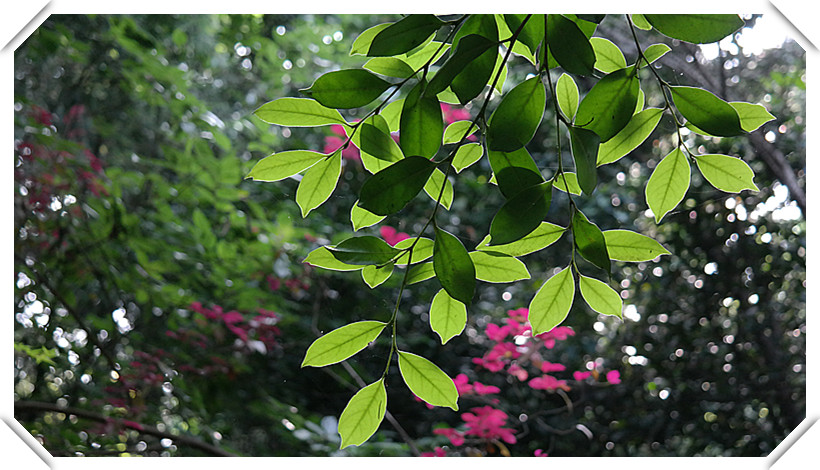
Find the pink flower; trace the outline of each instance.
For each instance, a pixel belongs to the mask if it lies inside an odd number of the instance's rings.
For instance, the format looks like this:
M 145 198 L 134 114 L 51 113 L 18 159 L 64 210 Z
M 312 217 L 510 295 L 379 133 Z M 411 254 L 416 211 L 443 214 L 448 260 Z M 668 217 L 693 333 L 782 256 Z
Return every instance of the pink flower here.
M 473 358 L 472 361 L 475 364 L 485 368 L 492 372 L 497 372 L 501 370 L 505 367 L 505 363 L 499 360 L 486 360 L 483 358 Z
M 485 395 L 499 393 L 501 391 L 498 387 L 485 385 L 478 382 L 475 382 L 473 386 L 476 394 L 481 395 Z
M 223 321 L 227 324 L 232 324 L 241 322 L 245 319 L 239 312 L 235 311 L 231 311 L 226 313 L 222 316 Z
M 472 408 L 471 412 L 463 413 L 462 418 L 466 424 L 467 430 L 464 435 L 474 435 L 483 439 L 500 439 L 510 444 L 516 443 L 516 439 L 512 429 L 503 427 L 506 423 L 508 417 L 506 413 L 500 410 L 487 406 L 477 408 Z
M 512 364 L 508 369 L 508 373 L 513 376 L 517 378 L 519 381 L 523 381 L 527 380 L 528 376 L 528 372 L 517 364 Z
M 398 232 L 395 228 L 388 226 L 381 226 L 380 229 L 380 234 L 385 241 L 390 245 L 393 246 L 403 240 L 411 238 L 408 234 L 403 232 Z
M 325 145 L 323 151 L 326 154 L 330 154 L 343 146 L 346 141 L 347 136 L 343 126 L 339 125 L 331 125 L 330 130 L 336 135 L 324 137 Z M 342 157 L 349 160 L 360 160 L 360 156 L 359 149 L 350 142 L 347 147 L 342 150 Z
M 422 457 L 446 457 L 446 451 L 440 447 L 436 447 L 434 451 L 435 452 L 426 452 L 421 454 Z
M 506 338 L 510 331 L 510 326 L 505 326 L 501 327 L 492 323 L 488 323 L 485 329 L 485 333 L 488 338 L 494 341 L 501 341 Z
M 537 338 L 541 339 L 547 349 L 552 349 L 557 341 L 561 341 L 565 340 L 568 336 L 575 336 L 575 331 L 568 327 L 564 327 L 558 326 L 547 332 L 537 335 Z
M 564 390 L 569 390 L 569 388 L 564 380 L 559 380 L 549 375 L 543 375 L 543 376 L 535 378 L 529 381 L 528 385 L 533 389 L 550 390 L 554 390 L 560 388 Z
M 278 290 L 281 286 L 281 280 L 271 275 L 268 275 L 266 279 L 268 283 L 270 290 L 274 291 Z
M 607 381 L 611 384 L 617 384 L 621 383 L 620 375 L 619 371 L 615 370 L 614 370 L 607 372 L 606 377 Z
M 573 372 L 573 378 L 577 381 L 581 381 L 591 376 L 592 372 L 588 371 L 577 371 Z
M 463 120 L 467 120 L 471 119 L 470 113 L 462 107 L 455 108 L 445 103 L 441 103 L 441 108 L 443 115 L 445 123 L 449 124 L 456 121 Z
M 507 313 L 509 317 L 521 323 L 526 322 L 528 318 L 528 314 L 529 312 L 528 308 L 518 308 L 520 309 L 510 310 Z
M 537 457 L 548 457 L 548 454 L 541 449 L 536 449 L 534 453 L 534 456 Z
M 566 368 L 563 364 L 552 363 L 545 361 L 541 364 L 540 368 L 542 372 L 546 373 L 560 371 L 564 371 Z
M 438 428 L 433 431 L 434 434 L 446 436 L 454 446 L 459 446 L 464 444 L 465 440 L 464 435 L 458 431 L 454 429 L 450 428 Z
M 473 385 L 469 384 L 469 380 L 467 376 L 463 373 L 457 375 L 453 380 L 458 392 L 459 396 L 469 393 L 473 391 Z
M 423 400 L 414 394 L 413 393 L 414 400 L 418 402 L 424 403 L 427 408 L 429 409 L 433 409 L 434 407 L 434 406 L 429 404 L 429 403 L 424 402 L 424 400 Z

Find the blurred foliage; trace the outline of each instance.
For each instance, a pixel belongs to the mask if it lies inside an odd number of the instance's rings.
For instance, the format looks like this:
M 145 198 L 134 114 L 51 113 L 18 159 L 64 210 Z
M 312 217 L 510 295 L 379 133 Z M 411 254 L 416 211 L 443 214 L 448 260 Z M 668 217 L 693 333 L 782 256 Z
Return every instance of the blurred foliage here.
M 365 287 L 358 273 L 329 273 L 300 263 L 312 248 L 350 235 L 349 210 L 366 175 L 358 162 L 346 159 L 342 181 L 330 201 L 303 221 L 294 202 L 295 180 L 263 185 L 242 180 L 255 162 L 274 151 L 309 147 L 320 151 L 331 131 L 269 127 L 251 113 L 269 99 L 297 94 L 323 72 L 363 62 L 347 54 L 356 35 L 369 26 L 398 18 L 394 15 L 229 15 L 69 16 L 51 16 L 15 53 L 15 416 L 55 455 L 212 455 L 211 446 L 232 453 L 257 456 L 408 455 L 448 444 L 432 428 L 457 424 L 459 414 L 447 409 L 428 410 L 401 387 L 388 388 L 389 408 L 400 428 L 385 424 L 369 443 L 340 451 L 335 418 L 358 385 L 380 373 L 381 344 L 343 365 L 320 369 L 299 369 L 305 349 L 318 335 L 354 320 L 388 318 L 398 284 L 393 278 L 377 291 Z M 663 121 L 656 137 L 617 163 L 602 167 L 599 188 L 582 209 L 602 227 L 636 230 L 656 238 L 674 254 L 653 263 L 619 264 L 612 270 L 626 304 L 624 321 L 596 315 L 577 302 L 566 323 L 578 333 L 556 345 L 545 359 L 573 370 L 620 370 L 621 383 L 581 382 L 564 395 L 535 390 L 509 376 L 489 373 L 470 362 L 490 348 L 485 326 L 526 303 L 553 267 L 567 264 L 566 239 L 545 251 L 525 258 L 534 280 L 513 285 L 483 284 L 471 310 L 466 334 L 442 347 L 429 330 L 426 313 L 437 286 L 420 283 L 407 290 L 400 329 L 426 333 L 402 338 L 408 349 L 429 358 L 453 376 L 460 373 L 501 389 L 498 406 L 507 412 L 518 438 L 508 453 L 528 457 L 538 448 L 556 456 L 767 455 L 805 416 L 805 219 L 782 182 L 776 180 L 750 139 L 688 137 L 691 148 L 740 155 L 754 168 L 760 192 L 726 195 L 701 182 L 696 172 L 686 200 L 658 226 L 646 211 L 643 189 L 652 167 L 669 151 L 671 123 Z M 805 53 L 793 42 L 751 57 L 731 44 L 712 62 L 668 39 L 673 51 L 659 61 L 665 80 L 685 83 L 691 68 L 720 79 L 720 92 L 728 99 L 763 103 L 777 119 L 756 132 L 780 151 L 799 182 L 805 188 Z M 503 197 L 487 184 L 490 167 L 483 161 L 460 174 L 447 231 L 478 244 Z M 412 207 L 382 223 L 410 233 L 426 216 L 423 207 Z M 542 128 L 529 149 L 539 163 L 554 157 L 555 133 Z M 566 226 L 563 197 L 558 193 L 548 220 Z M 509 69 L 509 84 L 522 80 L 526 71 L 517 57 Z M 108 421 L 59 411 L 67 407 L 105 415 Z M 644 86 L 648 105 L 659 106 L 661 98 L 652 86 Z M 462 409 L 486 404 L 487 397 L 469 397 Z M 622 28 L 622 18 L 606 18 L 601 28 Z M 155 427 L 159 432 L 150 435 L 125 422 Z M 26 404 L 51 403 L 50 412 Z

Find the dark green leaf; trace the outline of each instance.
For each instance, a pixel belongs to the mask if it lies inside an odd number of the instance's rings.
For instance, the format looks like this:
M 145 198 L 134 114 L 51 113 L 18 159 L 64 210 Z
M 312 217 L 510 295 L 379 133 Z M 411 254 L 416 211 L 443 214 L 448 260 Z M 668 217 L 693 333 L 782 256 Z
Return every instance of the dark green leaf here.
M 361 151 L 379 159 L 390 162 L 398 161 L 404 157 L 399 146 L 393 139 L 390 134 L 367 122 L 365 122 L 360 125 L 359 147 Z
M 452 79 L 451 88 L 461 104 L 466 104 L 480 93 L 491 79 L 498 54 L 496 48 L 490 48 L 470 62 Z M 498 31 L 494 15 L 484 14 L 473 14 L 468 17 L 456 33 L 452 45 L 453 50 L 459 49 L 461 41 L 471 35 L 477 35 L 483 37 L 493 43 L 498 42 Z
M 474 34 L 470 34 L 462 39 L 455 50 L 436 73 L 430 81 L 425 91 L 425 96 L 433 96 L 437 95 L 446 89 L 453 81 L 455 77 L 461 73 L 469 73 L 468 66 L 488 51 L 493 52 L 487 56 L 493 59 L 496 51 L 496 43 L 482 36 Z M 484 81 L 479 91 L 483 88 L 489 78 L 489 75 Z
M 420 82 L 411 91 L 405 99 L 401 113 L 400 128 L 400 145 L 405 155 L 412 155 L 430 158 L 434 157 L 441 146 L 444 127 L 442 113 L 439 101 L 436 97 L 426 97 L 421 95 L 424 83 Z
M 547 38 L 550 52 L 561 67 L 568 72 L 580 75 L 591 75 L 596 60 L 595 53 L 588 37 L 584 34 L 576 23 L 562 15 L 552 14 L 547 16 Z
M 422 190 L 436 167 L 435 163 L 423 157 L 412 156 L 403 159 L 380 171 L 366 180 L 361 189 L 359 203 L 361 207 L 376 215 L 389 215 L 399 211 Z
M 599 135 L 603 144 L 618 133 L 629 121 L 633 115 L 638 100 L 639 84 L 635 71 L 631 68 L 626 68 L 610 73 L 595 84 L 580 103 L 575 119 L 575 125 L 592 131 Z
M 526 188 L 507 201 L 498 211 L 491 222 L 490 233 L 492 245 L 501 245 L 510 243 L 522 238 L 537 228 L 546 216 L 548 212 L 551 200 L 552 186 L 551 182 L 545 182 Z
M 496 182 L 505 198 L 509 199 L 523 189 L 542 182 L 543 178 L 535 162 L 529 152 L 524 147 L 510 152 L 489 151 L 488 156 L 492 170 L 496 178 Z
M 366 70 L 360 69 L 349 69 L 329 72 L 321 76 L 308 88 L 299 91 L 314 99 L 326 107 L 344 109 L 355 108 L 367 105 L 377 98 L 392 85 L 386 81 Z
M 362 269 L 362 266 L 352 265 L 341 262 L 335 258 L 327 247 L 322 246 L 309 253 L 303 262 L 313 266 L 336 271 L 348 272 L 349 271 L 356 271 Z
M 644 14 L 645 19 L 656 29 L 663 34 L 669 37 L 697 44 L 717 42 L 742 28 L 746 24 L 738 15 L 728 14 Z
M 347 239 L 341 242 L 334 247 L 328 247 L 332 255 L 338 260 L 344 263 L 354 265 L 379 265 L 387 263 L 397 256 L 401 251 L 391 246 L 381 239 L 373 236 L 362 236 Z
M 583 192 L 587 195 L 591 195 L 597 185 L 597 157 L 600 139 L 596 133 L 586 129 L 573 126 L 569 127 L 572 154 L 575 162 L 578 182 Z
M 434 15 L 428 14 L 412 14 L 394 23 L 377 33 L 373 39 L 368 50 L 367 56 L 391 56 L 406 53 L 420 45 L 441 27 L 444 23 Z
M 339 418 L 338 429 L 341 439 L 340 449 L 352 445 L 358 446 L 366 441 L 377 431 L 386 411 L 387 396 L 384 384 L 384 377 L 376 382 L 363 388 L 353 396 L 346 406 Z
M 459 239 L 453 235 L 437 227 L 434 245 L 433 265 L 435 273 L 441 284 L 451 297 L 462 302 L 466 305 L 470 304 L 474 294 L 476 282 L 474 265 L 467 251 Z
M 606 15 L 604 14 L 577 14 L 579 15 L 575 15 L 580 19 L 594 23 L 599 24 L 602 22 Z
M 544 14 L 536 14 L 531 16 L 522 30 L 517 39 L 519 41 L 527 46 L 532 54 L 535 54 L 539 45 L 544 39 Z M 527 15 L 525 14 L 505 14 L 503 17 L 509 28 L 511 33 L 517 30 Z M 516 52 L 514 47 L 513 52 Z
M 745 133 L 741 125 L 737 111 L 728 103 L 722 100 L 710 92 L 701 88 L 678 86 L 670 87 L 675 106 L 684 117 L 695 126 L 707 132 L 712 135 L 725 137 L 741 135 Z
M 356 354 L 377 338 L 387 324 L 376 321 L 361 321 L 338 328 L 322 336 L 313 342 L 306 352 L 302 367 L 310 366 L 315 367 L 321 367 L 340 362 Z
M 293 127 L 307 127 L 337 124 L 348 125 L 337 109 L 329 109 L 313 99 L 284 97 L 269 102 L 263 105 L 253 113 L 267 123 Z
M 350 55 L 366 55 L 376 35 L 391 25 L 391 23 L 384 23 L 369 28 L 362 32 L 354 41 L 351 48 Z
M 533 138 L 543 115 L 546 102 L 546 92 L 539 76 L 535 76 L 521 83 L 507 93 L 489 119 L 487 132 L 488 146 L 490 150 L 509 152 L 522 148 Z
M 467 317 L 466 306 L 461 302 L 453 298 L 442 288 L 433 298 L 430 309 L 429 321 L 432 330 L 438 334 L 441 340 L 441 344 L 446 344 L 449 339 L 458 335 L 463 331 L 466 325 Z
M 611 264 L 606 245 L 605 239 L 602 232 L 595 224 L 590 222 L 582 212 L 576 210 L 572 220 L 572 229 L 575 242 L 579 252 L 585 259 L 609 273 L 611 269 Z

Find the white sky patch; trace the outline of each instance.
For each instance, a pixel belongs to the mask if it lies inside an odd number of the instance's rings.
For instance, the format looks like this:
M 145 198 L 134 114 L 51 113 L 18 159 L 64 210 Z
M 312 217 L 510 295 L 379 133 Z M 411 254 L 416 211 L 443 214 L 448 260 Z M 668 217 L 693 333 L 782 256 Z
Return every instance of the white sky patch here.
M 745 55 L 758 54 L 766 49 L 779 48 L 787 39 L 791 38 L 790 31 L 784 25 L 782 19 L 772 14 L 765 14 L 756 20 L 755 27 L 743 29 L 737 41 Z M 726 37 L 718 43 L 704 44 L 699 46 L 706 60 L 711 60 L 717 57 L 720 49 L 736 52 L 736 47 L 733 43 L 731 37 Z

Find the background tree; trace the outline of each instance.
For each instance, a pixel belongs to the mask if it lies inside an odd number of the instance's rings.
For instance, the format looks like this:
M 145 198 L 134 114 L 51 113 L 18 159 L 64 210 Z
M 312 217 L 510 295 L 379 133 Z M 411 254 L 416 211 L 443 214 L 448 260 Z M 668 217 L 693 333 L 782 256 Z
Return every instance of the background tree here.
M 428 409 L 399 387 L 390 387 L 388 420 L 368 443 L 340 451 L 335 419 L 354 392 L 380 375 L 386 350 L 378 344 L 345 364 L 316 370 L 298 368 L 307 346 L 323 332 L 370 317 L 375 305 L 389 312 L 400 283 L 391 277 L 381 289 L 364 289 L 360 273 L 323 271 L 301 263 L 308 251 L 350 237 L 349 211 L 366 176 L 356 148 L 346 148 L 341 183 L 328 202 L 303 221 L 294 200 L 298 180 L 263 185 L 243 179 L 258 160 L 274 151 L 307 148 L 330 152 L 345 141 L 338 128 L 269 127 L 250 112 L 275 97 L 295 96 L 325 71 L 360 66 L 362 58 L 348 56 L 353 39 L 370 25 L 399 19 L 395 16 L 54 16 L 19 49 L 15 57 L 16 239 L 15 406 L 17 418 L 56 455 L 157 455 L 408 455 L 432 451 L 464 455 L 763 455 L 803 418 L 805 407 L 805 226 L 799 192 L 804 186 L 804 53 L 793 43 L 754 57 L 730 51 L 709 64 L 684 45 L 641 31 L 646 44 L 668 41 L 673 50 L 660 59 L 658 72 L 669 82 L 708 87 L 724 99 L 764 103 L 776 118 L 745 139 L 686 137 L 704 152 L 742 154 L 755 170 L 759 193 L 726 196 L 694 177 L 686 200 L 658 226 L 647 213 L 642 191 L 649 171 L 669 150 L 670 122 L 662 121 L 657 136 L 628 156 L 601 169 L 599 185 L 583 211 L 603 229 L 621 227 L 652 235 L 673 253 L 656 263 L 614 264 L 613 277 L 626 304 L 623 322 L 594 314 L 577 304 L 570 313 L 573 330 L 518 347 L 538 346 L 541 362 L 509 352 L 496 357 L 505 367 L 493 372 L 493 360 L 513 339 L 499 330 L 523 323 L 518 307 L 525 307 L 540 283 L 481 284 L 464 335 L 445 344 L 428 333 L 404 338 L 407 348 L 432 360 L 457 379 L 461 410 Z M 463 170 L 445 229 L 478 245 L 503 197 L 485 186 L 490 167 L 482 163 Z M 408 288 L 401 331 L 427 331 L 429 302 L 439 288 L 423 283 Z M 409 207 L 402 217 L 366 230 L 392 244 L 419 230 L 426 211 Z M 544 279 L 563 255 L 548 250 L 526 258 L 532 279 Z M 634 58 L 624 21 L 607 18 L 598 29 Z M 539 132 L 529 148 L 533 156 L 555 151 L 554 132 Z M 508 68 L 508 87 L 525 79 L 526 61 L 515 55 Z M 552 366 L 561 383 L 530 382 Z M 661 106 L 662 98 L 646 86 L 647 106 Z M 444 119 L 465 120 L 457 106 L 446 108 Z M 706 84 L 697 78 L 718 76 L 724 80 Z M 582 92 L 593 84 L 579 81 Z

